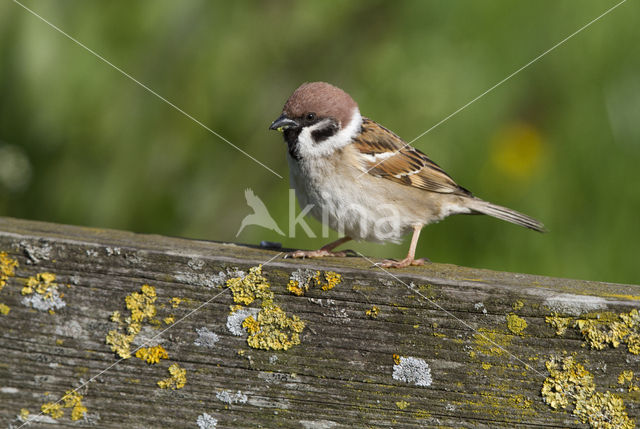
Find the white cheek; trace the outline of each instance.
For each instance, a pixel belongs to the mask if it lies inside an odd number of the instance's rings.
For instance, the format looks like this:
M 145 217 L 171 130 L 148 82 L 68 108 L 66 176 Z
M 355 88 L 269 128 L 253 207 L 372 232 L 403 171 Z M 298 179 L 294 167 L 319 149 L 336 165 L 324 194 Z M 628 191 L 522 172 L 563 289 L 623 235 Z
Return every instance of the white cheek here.
M 337 150 L 349 144 L 352 140 L 360 131 L 362 123 L 362 117 L 356 107 L 350 122 L 336 134 L 319 143 L 314 142 L 312 136 L 312 132 L 317 129 L 321 128 L 326 124 L 323 120 L 313 126 L 304 128 L 301 132 L 298 138 L 298 145 L 297 147 L 299 155 L 303 158 L 311 158 L 328 156 Z

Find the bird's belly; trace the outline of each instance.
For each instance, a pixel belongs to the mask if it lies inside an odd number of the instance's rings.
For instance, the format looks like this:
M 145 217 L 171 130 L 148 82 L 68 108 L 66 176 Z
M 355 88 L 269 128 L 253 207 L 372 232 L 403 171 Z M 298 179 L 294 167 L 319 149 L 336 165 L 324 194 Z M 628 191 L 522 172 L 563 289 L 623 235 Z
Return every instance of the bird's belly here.
M 319 221 L 333 229 L 342 235 L 348 236 L 353 239 L 377 242 L 399 242 L 403 236 L 412 230 L 413 225 L 425 223 L 421 220 L 401 211 L 396 201 L 390 200 L 387 195 L 378 195 L 375 189 L 368 188 L 365 181 L 359 180 L 357 175 L 350 177 L 335 174 L 313 175 L 307 174 L 303 175 L 295 169 L 291 169 L 291 184 L 295 191 L 301 210 L 306 211 Z

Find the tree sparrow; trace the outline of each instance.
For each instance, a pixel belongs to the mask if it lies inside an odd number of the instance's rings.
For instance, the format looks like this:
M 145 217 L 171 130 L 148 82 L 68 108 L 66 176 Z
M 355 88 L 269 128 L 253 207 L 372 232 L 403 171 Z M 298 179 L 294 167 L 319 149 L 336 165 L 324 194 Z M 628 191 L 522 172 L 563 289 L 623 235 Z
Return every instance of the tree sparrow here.
M 379 266 L 397 268 L 424 264 L 425 259 L 414 259 L 417 242 L 422 227 L 454 214 L 485 214 L 541 232 L 545 229 L 540 222 L 516 211 L 487 202 L 475 197 L 466 189 L 456 184 L 453 179 L 423 153 L 407 144 L 397 135 L 375 122 L 361 115 L 357 103 L 343 90 L 324 82 L 302 84 L 286 101 L 281 115 L 271 124 L 270 129 L 282 131 L 288 147 L 288 162 L 290 170 L 290 181 L 302 208 L 308 207 L 311 214 L 317 219 L 344 234 L 344 237 L 315 251 L 296 251 L 287 255 L 295 258 L 333 256 L 346 256 L 345 252 L 333 252 L 334 248 L 352 239 L 379 242 L 389 241 L 398 242 L 408 231 L 413 233 L 407 257 L 400 261 L 384 260 Z

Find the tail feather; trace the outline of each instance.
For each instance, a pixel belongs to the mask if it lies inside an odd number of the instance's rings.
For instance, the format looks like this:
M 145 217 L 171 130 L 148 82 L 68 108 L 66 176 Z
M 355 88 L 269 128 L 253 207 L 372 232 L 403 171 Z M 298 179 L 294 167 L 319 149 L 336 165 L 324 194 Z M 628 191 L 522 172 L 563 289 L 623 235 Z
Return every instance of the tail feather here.
M 490 203 L 477 198 L 473 198 L 468 206 L 470 208 L 475 212 L 487 215 L 531 229 L 540 232 L 546 232 L 544 225 L 540 222 L 526 215 L 511 209 Z

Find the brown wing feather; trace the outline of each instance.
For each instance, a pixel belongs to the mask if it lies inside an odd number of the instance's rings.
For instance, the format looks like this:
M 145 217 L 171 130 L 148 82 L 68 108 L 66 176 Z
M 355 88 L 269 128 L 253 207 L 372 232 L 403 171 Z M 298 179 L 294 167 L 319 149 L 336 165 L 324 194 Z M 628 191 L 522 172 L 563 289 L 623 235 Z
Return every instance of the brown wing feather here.
M 423 153 L 407 144 L 394 133 L 369 119 L 363 117 L 362 133 L 354 141 L 355 148 L 363 155 L 363 168 L 368 174 L 429 191 L 443 193 L 450 193 L 471 196 L 470 192 L 456 184 L 453 179 Z M 385 158 L 383 154 L 395 153 L 395 155 Z

